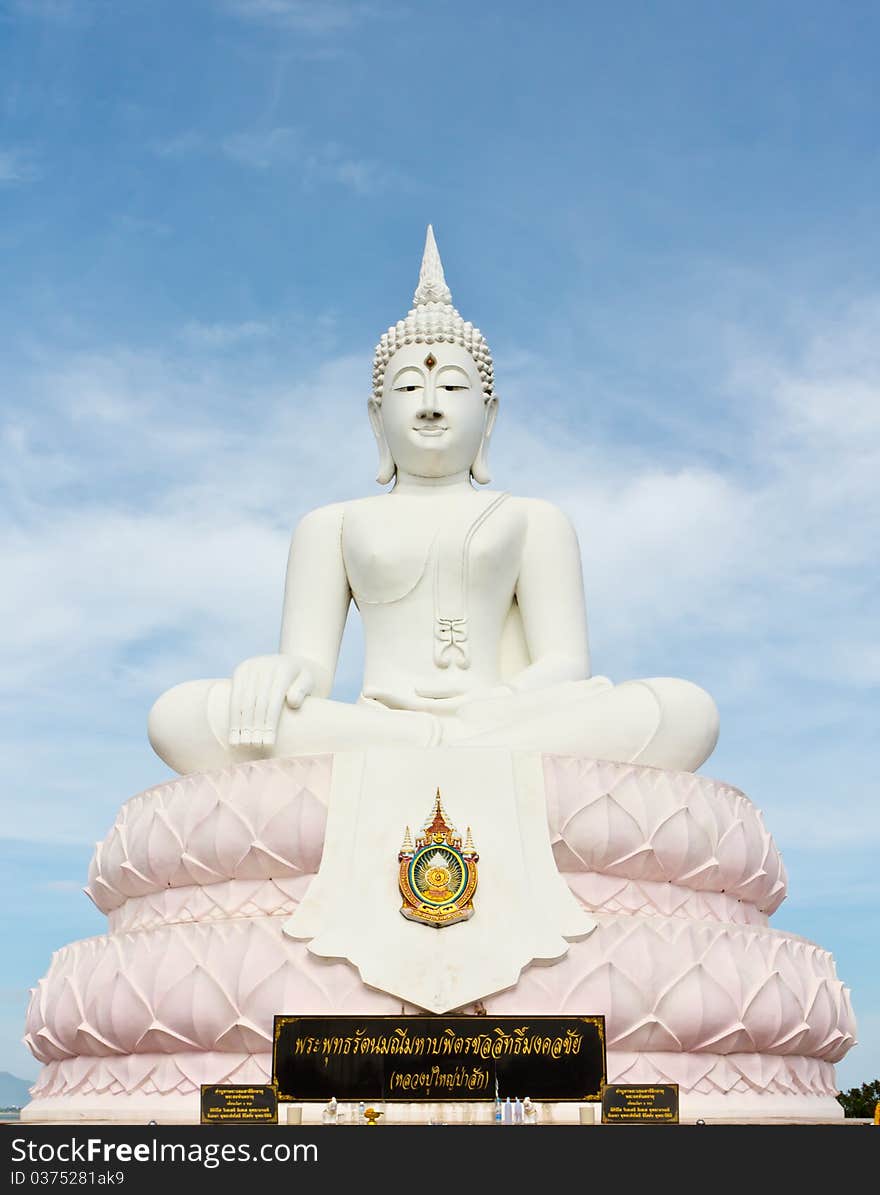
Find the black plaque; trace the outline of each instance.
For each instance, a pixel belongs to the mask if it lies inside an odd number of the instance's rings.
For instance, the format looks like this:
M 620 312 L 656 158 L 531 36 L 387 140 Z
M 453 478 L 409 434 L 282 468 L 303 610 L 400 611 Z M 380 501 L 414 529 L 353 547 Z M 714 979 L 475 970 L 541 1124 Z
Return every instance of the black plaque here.
M 543 1017 L 427 1016 L 327 1017 L 276 1016 L 274 1020 L 273 1079 L 280 1102 L 326 1101 L 332 1096 L 344 1101 L 367 1100 L 389 1102 L 485 1101 L 508 1096 L 544 1101 L 599 1102 L 606 1073 L 604 1016 Z
M 602 1124 L 625 1123 L 679 1124 L 679 1084 L 665 1084 L 623 1085 L 611 1084 L 605 1086 L 602 1093 Z
M 201 1124 L 231 1123 L 252 1124 L 278 1124 L 276 1091 L 272 1085 L 201 1085 Z

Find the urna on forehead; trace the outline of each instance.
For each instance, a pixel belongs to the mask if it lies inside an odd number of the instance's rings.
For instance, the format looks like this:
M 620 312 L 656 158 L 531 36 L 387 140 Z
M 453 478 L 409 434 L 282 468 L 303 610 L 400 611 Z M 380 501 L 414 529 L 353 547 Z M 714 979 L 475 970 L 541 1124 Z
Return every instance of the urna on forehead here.
M 481 331 L 470 322 L 463 319 L 452 303 L 451 293 L 446 281 L 432 228 L 429 224 L 418 283 L 411 311 L 382 336 L 375 350 L 373 376 L 373 398 L 381 402 L 386 370 L 391 357 L 404 347 L 413 345 L 436 346 L 435 356 L 441 353 L 442 346 L 457 346 L 469 354 L 478 372 L 485 402 L 494 397 L 494 374 L 491 353 Z

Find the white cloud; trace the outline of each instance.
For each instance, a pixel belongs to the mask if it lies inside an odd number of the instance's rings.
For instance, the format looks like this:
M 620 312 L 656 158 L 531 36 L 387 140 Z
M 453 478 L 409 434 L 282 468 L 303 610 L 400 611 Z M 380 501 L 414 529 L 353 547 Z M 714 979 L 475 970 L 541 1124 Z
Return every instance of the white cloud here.
M 377 11 L 375 5 L 341 0 L 226 0 L 226 6 L 233 13 L 242 18 L 288 28 L 296 31 L 319 35 L 333 34 L 349 29 Z
M 361 195 L 377 194 L 387 187 L 393 178 L 399 183 L 403 181 L 398 172 L 391 172 L 381 164 L 373 161 L 353 159 L 340 156 L 331 148 L 323 156 L 314 160 L 311 166 L 314 175 L 319 182 L 324 178 L 334 180 Z
M 150 143 L 150 148 L 155 155 L 161 158 L 175 159 L 187 157 L 207 149 L 206 140 L 203 135 L 192 130 L 187 130 L 169 137 L 157 139 Z
M 85 0 L 12 0 L 14 10 L 23 16 L 66 24 L 78 23 L 90 20 L 94 14 L 95 4 Z
M 880 362 L 875 348 L 880 330 L 880 308 L 870 302 L 852 307 L 836 326 L 804 330 L 798 354 L 787 361 L 754 346 L 737 362 L 728 386 L 729 401 L 745 424 L 741 442 L 725 464 L 646 459 L 644 448 L 573 432 L 567 410 L 557 407 L 536 427 L 499 428 L 497 439 L 512 476 L 554 495 L 579 525 L 590 606 L 602 632 L 595 644 L 628 653 L 663 635 L 715 637 L 717 643 L 758 642 L 779 668 L 808 681 L 827 680 L 860 686 L 880 682 L 880 653 L 876 631 L 877 586 L 876 511 L 880 506 Z M 505 385 L 518 409 L 536 408 L 521 397 L 533 395 L 541 369 L 528 361 Z
M 10 418 L 1 439 L 2 489 L 18 519 L 0 530 L 0 547 L 8 580 L 0 592 L 5 687 L 27 682 L 38 687 L 60 671 L 76 671 L 98 657 L 110 669 L 116 656 L 149 639 L 179 632 L 188 643 L 192 666 L 212 670 L 243 633 L 265 651 L 275 642 L 288 537 L 296 517 L 350 477 L 364 475 L 366 491 L 373 463 L 367 434 L 359 444 L 338 435 L 339 413 L 361 389 L 360 362 L 334 361 L 294 387 L 270 386 L 251 397 L 237 375 L 220 381 L 212 370 L 185 384 L 178 377 L 192 366 L 121 352 L 88 355 L 47 367 L 41 375 L 43 405 Z
M 0 149 L 0 187 L 19 185 L 34 181 L 39 178 L 39 171 L 36 166 L 33 153 L 29 150 L 19 149 Z
M 208 324 L 197 321 L 190 321 L 181 329 L 181 339 L 193 346 L 215 350 L 222 350 L 234 348 L 245 342 L 267 338 L 275 335 L 275 326 L 270 322 L 249 320 L 236 323 L 214 323 Z
M 216 139 L 190 129 L 169 137 L 152 140 L 148 148 L 157 156 L 166 159 L 180 159 L 200 154 L 219 155 L 246 169 L 257 171 L 284 171 L 295 174 L 300 186 L 306 189 L 327 184 L 339 185 L 362 195 L 376 194 L 390 185 L 409 187 L 410 183 L 398 170 L 379 161 L 352 156 L 344 146 L 332 141 L 319 145 L 312 142 L 301 128 L 289 126 L 274 126 L 269 128 L 241 130 Z
M 262 170 L 299 160 L 303 157 L 303 139 L 300 132 L 294 128 L 279 126 L 267 130 L 247 131 L 232 134 L 224 139 L 221 144 L 222 153 L 242 165 L 255 169 Z
M 221 144 L 222 153 L 241 165 L 258 171 L 293 167 L 299 174 L 301 185 L 309 187 L 326 183 L 335 183 L 361 194 L 374 194 L 385 188 L 392 179 L 402 182 L 398 172 L 375 161 L 350 157 L 343 148 L 332 141 L 317 147 L 308 142 L 301 130 L 282 125 L 266 130 L 243 131 L 226 137 Z
M 826 852 L 847 848 L 868 850 L 880 844 L 880 808 L 876 799 L 876 785 L 858 769 L 834 795 L 834 814 L 830 817 L 827 802 L 806 803 L 799 797 L 792 801 L 782 794 L 774 804 L 774 835 L 788 848 L 811 851 Z M 809 895 L 812 903 L 822 903 L 831 886 L 826 882 L 821 893 L 814 891 Z M 876 894 L 880 896 L 880 880 L 874 870 L 870 881 Z M 837 878 L 838 892 L 847 883 Z

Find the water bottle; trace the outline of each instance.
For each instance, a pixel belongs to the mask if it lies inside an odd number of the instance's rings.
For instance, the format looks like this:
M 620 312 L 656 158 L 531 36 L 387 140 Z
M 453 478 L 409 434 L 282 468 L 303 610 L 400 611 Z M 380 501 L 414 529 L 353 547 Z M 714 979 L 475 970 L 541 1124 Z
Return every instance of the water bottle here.
M 360 1101 L 358 1105 L 358 1124 L 363 1125 L 365 1122 L 365 1117 L 364 1115 L 366 1106 L 364 1101 Z
M 494 1116 L 494 1123 L 500 1126 L 503 1122 L 503 1117 L 502 1102 L 499 1094 L 496 1094 Z
M 503 1110 L 503 1116 L 502 1123 L 509 1126 L 512 1122 L 512 1111 L 513 1111 L 509 1095 L 507 1096 L 504 1103 Z
M 523 1110 L 522 1103 L 519 1097 L 516 1097 L 513 1108 L 513 1123 L 520 1126 L 523 1122 Z

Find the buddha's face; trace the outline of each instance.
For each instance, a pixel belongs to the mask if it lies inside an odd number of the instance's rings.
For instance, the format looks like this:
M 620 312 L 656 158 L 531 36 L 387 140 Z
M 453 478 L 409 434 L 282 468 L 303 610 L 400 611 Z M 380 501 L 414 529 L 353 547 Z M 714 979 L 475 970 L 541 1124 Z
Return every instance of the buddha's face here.
M 431 345 L 415 344 L 402 347 L 391 357 L 385 370 L 381 406 L 373 412 L 377 438 L 384 434 L 388 449 L 398 470 L 417 477 L 434 478 L 450 477 L 471 470 L 490 428 L 495 404 L 485 404 L 481 380 L 471 355 L 461 346 L 445 343 Z

